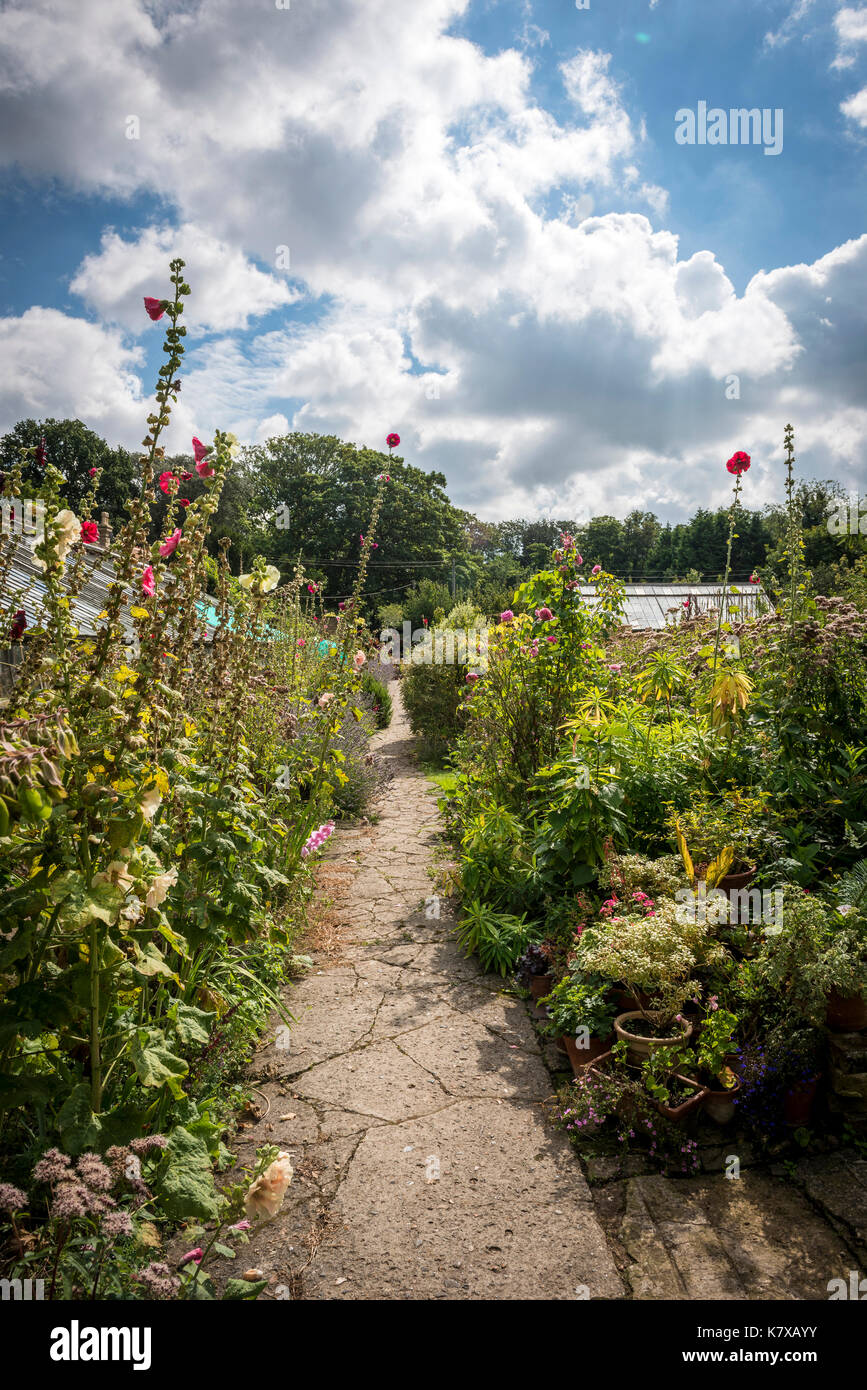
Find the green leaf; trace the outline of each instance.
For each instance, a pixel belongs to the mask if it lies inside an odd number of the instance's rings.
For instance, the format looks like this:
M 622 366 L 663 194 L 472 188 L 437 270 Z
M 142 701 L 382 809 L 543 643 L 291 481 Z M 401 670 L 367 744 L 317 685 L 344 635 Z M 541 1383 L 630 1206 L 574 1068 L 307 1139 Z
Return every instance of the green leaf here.
M 236 1259 L 236 1254 L 235 1250 L 228 1246 L 219 1242 L 215 1242 L 213 1248 L 216 1252 L 225 1258 L 230 1259 Z
M 178 1038 L 184 1044 L 205 1044 L 209 1041 L 211 1024 L 215 1016 L 213 1012 L 208 1012 L 179 1001 L 170 1008 L 170 1016 L 173 1020 Z
M 223 1295 L 223 1301 L 254 1301 L 267 1286 L 267 1280 L 248 1281 L 241 1279 L 229 1279 L 226 1284 Z
M 63 1149 L 73 1156 L 98 1148 L 102 1129 L 100 1117 L 91 1110 L 90 1087 L 87 1083 L 81 1083 L 74 1088 L 61 1108 L 57 1118 Z
M 186 1220 L 195 1217 L 207 1220 L 216 1218 L 219 1209 L 214 1188 L 212 1167 L 207 1148 L 203 1139 L 178 1126 L 170 1134 L 162 1165 L 154 1183 L 164 1211 L 171 1219 Z
M 133 942 L 136 959 L 132 967 L 136 974 L 145 978 L 150 978 L 157 975 L 171 979 L 176 980 L 177 976 L 164 959 L 155 943 L 149 942 L 143 947 L 137 942 Z
M 161 1030 L 156 1028 L 143 1028 L 138 1030 L 131 1044 L 131 1055 L 136 1072 L 143 1085 L 147 1087 L 157 1087 L 175 1080 L 188 1072 L 188 1063 L 172 1053 Z M 170 1086 L 174 1093 L 175 1088 Z

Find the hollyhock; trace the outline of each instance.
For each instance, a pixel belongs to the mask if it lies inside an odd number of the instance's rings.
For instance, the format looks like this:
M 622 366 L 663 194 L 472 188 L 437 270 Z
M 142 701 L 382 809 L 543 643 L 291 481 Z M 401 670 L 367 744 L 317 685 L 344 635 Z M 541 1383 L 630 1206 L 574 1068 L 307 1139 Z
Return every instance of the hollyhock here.
M 551 644 L 556 644 L 558 639 L 552 633 L 546 636 L 546 641 Z
M 591 574 L 595 576 L 601 573 L 602 567 L 598 564 L 591 569 Z
M 151 320 L 155 322 L 160 320 L 163 316 L 166 302 L 152 297 L 144 296 L 144 303 L 146 311 Z
M 400 444 L 400 436 L 396 433 L 390 433 L 387 437 L 386 442 L 389 449 L 392 450 Z
M 510 623 L 514 618 L 513 610 L 506 610 L 500 613 L 500 622 L 505 624 Z
M 534 611 L 536 618 L 540 621 L 548 621 L 553 619 L 553 614 L 549 607 L 542 607 Z
M 620 663 L 609 664 L 608 670 L 615 674 L 619 673 L 622 669 L 622 664 Z
M 178 869 L 175 865 L 171 870 L 158 874 L 150 884 L 145 901 L 145 907 L 149 909 L 158 907 L 162 904 L 171 888 L 176 884 L 178 876 Z
M 738 451 L 726 462 L 726 467 L 731 474 L 739 476 L 747 471 L 751 465 L 751 460 L 749 455 L 743 451 Z
M 95 467 L 91 467 L 89 470 L 89 476 L 92 477 L 96 476 L 98 469 Z
M 277 1157 L 259 1177 L 250 1186 L 244 1200 L 246 1214 L 249 1219 L 254 1220 L 264 1217 L 273 1217 L 278 1214 L 293 1176 L 291 1157 L 288 1152 L 280 1151 Z
M 263 594 L 273 591 L 279 583 L 280 577 L 279 569 L 272 565 L 267 565 L 263 573 L 252 572 L 238 577 L 239 586 L 248 591 Z
M 9 635 L 9 639 L 14 642 L 20 641 L 22 636 L 28 625 L 26 617 L 25 610 L 21 609 L 15 613 Z
M 35 455 L 35 459 L 38 466 L 44 467 L 47 461 L 46 444 L 45 438 L 42 437 L 39 445 L 36 449 Z
M 203 478 L 209 478 L 214 476 L 215 471 L 207 458 L 203 458 L 202 460 L 196 463 L 195 468 L 198 475 Z
M 80 532 L 82 541 L 87 544 L 93 544 L 97 542 L 99 537 L 99 531 L 97 523 L 90 521 L 86 521 L 82 523 Z
M 295 645 L 299 648 L 302 648 L 306 646 L 306 642 L 304 638 L 298 638 Z
M 139 809 L 145 820 L 152 821 L 162 801 L 162 797 L 158 787 L 154 786 L 147 789 L 144 793 L 139 804 Z
M 367 659 L 365 653 L 359 649 L 354 656 L 354 665 L 358 671 L 365 664 Z
M 390 475 L 383 473 L 377 476 L 377 481 L 380 482 L 384 481 L 387 482 L 391 481 Z
M 309 594 L 315 594 L 318 590 L 319 586 L 315 583 L 310 583 L 307 587 Z
M 580 554 L 576 552 L 575 560 L 575 564 L 579 566 L 583 563 L 583 558 Z
M 189 499 L 181 498 L 177 499 L 177 504 L 185 509 L 191 505 Z
M 759 584 L 760 580 L 759 576 L 755 573 L 752 573 L 749 577 L 749 584 Z
M 191 480 L 194 476 L 194 474 L 188 471 L 181 471 L 180 476 L 181 480 L 186 481 Z
M 178 481 L 172 470 L 166 470 L 159 475 L 158 484 L 160 488 L 165 494 L 169 494 L 172 489 L 172 485 Z
M 195 1247 L 183 1255 L 179 1261 L 179 1267 L 191 1262 L 198 1265 L 201 1261 L 204 1253 L 202 1247 Z
M 150 597 L 154 595 L 155 591 L 155 586 L 154 571 L 152 566 L 148 565 L 143 571 L 142 580 L 142 591 L 145 596 Z
M 180 528 L 176 528 L 160 547 L 159 552 L 160 556 L 165 559 L 172 555 L 176 549 L 181 539 L 182 533 Z
M 211 446 L 204 445 L 197 437 L 193 437 L 192 442 L 193 453 L 196 465 L 204 459 L 205 455 L 209 453 Z
M 324 692 L 319 698 L 317 703 L 320 708 L 325 708 L 334 698 L 333 692 Z

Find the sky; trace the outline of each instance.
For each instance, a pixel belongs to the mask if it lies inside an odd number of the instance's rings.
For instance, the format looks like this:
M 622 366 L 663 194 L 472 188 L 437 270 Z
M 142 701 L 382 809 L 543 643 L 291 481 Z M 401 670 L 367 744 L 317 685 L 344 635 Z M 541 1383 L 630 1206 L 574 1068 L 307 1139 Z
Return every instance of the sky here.
M 483 517 L 624 515 L 639 506 L 673 522 L 730 499 L 726 459 L 738 448 L 753 456 L 743 502 L 756 508 L 783 497 L 782 427 L 794 424 L 799 474 L 867 491 L 867 6 L 820 0 L 222 0 L 0 0 L 0 431 L 24 417 L 76 417 L 114 444 L 138 444 L 161 361 L 162 327 L 146 318 L 141 298 L 169 296 L 168 260 L 181 254 L 191 286 L 181 398 L 166 444 L 171 453 L 222 428 L 253 444 L 291 429 L 328 433 L 379 449 L 393 430 L 409 463 L 446 474 L 451 500 Z M 765 114 L 753 142 L 729 112 L 743 108 Z

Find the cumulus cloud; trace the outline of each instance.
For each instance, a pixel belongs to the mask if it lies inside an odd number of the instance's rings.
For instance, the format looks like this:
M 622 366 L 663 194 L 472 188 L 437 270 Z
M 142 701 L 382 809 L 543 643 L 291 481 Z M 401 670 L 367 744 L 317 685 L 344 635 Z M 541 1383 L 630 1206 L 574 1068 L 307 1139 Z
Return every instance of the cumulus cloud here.
M 863 398 L 867 237 L 811 264 L 762 272 L 740 296 L 710 249 L 681 258 L 676 235 L 661 226 L 668 195 L 643 176 L 644 134 L 611 70 L 611 55 L 585 48 L 565 56 L 557 73 L 566 103 L 557 117 L 534 97 L 534 45 L 489 54 L 449 31 L 469 0 L 326 0 L 285 10 L 220 0 L 176 6 L 81 0 L 73 14 L 57 0 L 13 0 L 0 13 L 0 107 L 6 162 L 90 193 L 150 193 L 175 212 L 125 238 L 109 229 L 75 274 L 71 286 L 101 326 L 45 309 L 12 321 L 21 357 L 10 351 L 2 404 L 7 424 L 25 413 L 78 414 L 115 441 L 140 439 L 145 409 L 135 374 L 142 360 L 124 335 L 145 330 L 140 297 L 165 292 L 165 261 L 178 249 L 193 287 L 182 404 L 166 445 L 179 449 L 222 426 L 254 443 L 288 427 L 332 432 L 379 448 L 394 428 L 412 460 L 447 473 L 455 502 L 489 515 L 592 509 L 623 513 L 638 503 L 675 516 L 726 499 L 729 480 L 721 464 L 736 447 L 752 452 L 751 498 L 762 502 L 778 494 L 781 426 L 792 416 L 808 473 L 848 477 L 867 438 Z M 257 317 L 293 305 L 302 291 L 309 311 L 268 332 L 256 331 Z M 279 246 L 291 249 L 291 279 L 275 267 Z M 726 399 L 725 382 L 740 377 L 740 399 Z M 789 14 L 793 26 L 810 8 L 802 0 Z M 139 139 L 127 139 L 129 115 L 137 116 Z
M 179 256 L 185 261 L 184 273 L 195 286 L 195 298 L 189 302 L 194 314 L 188 315 L 190 333 L 246 329 L 251 319 L 297 301 L 302 295 L 281 280 L 256 268 L 237 247 L 232 247 L 190 223 L 174 228 L 166 225 L 144 229 L 134 240 L 126 241 L 110 228 L 103 233 L 99 252 L 86 256 L 71 282 L 70 289 L 106 322 L 118 323 L 135 332 L 143 332 L 147 324 L 142 305 L 144 295 L 163 297 L 168 261 Z

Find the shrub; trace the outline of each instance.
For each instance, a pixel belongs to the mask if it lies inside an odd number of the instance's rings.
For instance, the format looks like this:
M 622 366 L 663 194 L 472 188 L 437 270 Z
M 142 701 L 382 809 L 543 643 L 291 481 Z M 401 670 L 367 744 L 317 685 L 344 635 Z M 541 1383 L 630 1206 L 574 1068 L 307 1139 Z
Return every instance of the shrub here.
M 369 672 L 365 672 L 361 684 L 361 690 L 368 699 L 370 709 L 375 719 L 377 729 L 385 729 L 391 724 L 393 709 L 392 699 L 385 684 L 377 679 Z
M 413 733 L 419 737 L 421 756 L 435 760 L 444 758 L 459 730 L 459 712 L 465 687 L 466 668 L 457 665 L 433 664 L 404 664 L 401 682 L 401 689 L 404 705 Z

